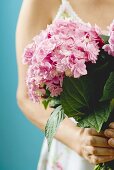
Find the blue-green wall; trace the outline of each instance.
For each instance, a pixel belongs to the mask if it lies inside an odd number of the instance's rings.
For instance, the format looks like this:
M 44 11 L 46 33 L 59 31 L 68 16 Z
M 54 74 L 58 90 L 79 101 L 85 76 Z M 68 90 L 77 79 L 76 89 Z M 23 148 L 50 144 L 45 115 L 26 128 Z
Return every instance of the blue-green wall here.
M 17 106 L 16 99 L 17 77 L 16 57 L 15 52 L 15 31 L 17 19 L 21 5 L 22 1 L 20 0 L 2 0 L 4 1 L 0 1 L 0 170 L 36 170 L 38 160 L 40 152 L 42 140 L 43 140 L 43 134 L 27 120 L 18 108 Z

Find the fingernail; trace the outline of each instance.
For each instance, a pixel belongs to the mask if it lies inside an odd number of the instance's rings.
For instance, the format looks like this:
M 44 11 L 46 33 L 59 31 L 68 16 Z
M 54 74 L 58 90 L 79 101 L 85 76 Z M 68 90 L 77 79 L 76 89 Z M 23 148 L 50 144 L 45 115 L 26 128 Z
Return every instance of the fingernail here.
M 110 130 L 106 130 L 105 133 L 106 135 L 110 137 L 110 136 L 114 136 L 114 132 Z
M 108 143 L 113 147 L 114 147 L 114 139 L 111 138 L 111 140 L 110 138 Z
M 111 123 L 110 123 L 109 127 L 114 128 L 114 122 L 113 122 Z
M 113 159 L 114 157 L 114 156 L 109 156 L 110 159 Z

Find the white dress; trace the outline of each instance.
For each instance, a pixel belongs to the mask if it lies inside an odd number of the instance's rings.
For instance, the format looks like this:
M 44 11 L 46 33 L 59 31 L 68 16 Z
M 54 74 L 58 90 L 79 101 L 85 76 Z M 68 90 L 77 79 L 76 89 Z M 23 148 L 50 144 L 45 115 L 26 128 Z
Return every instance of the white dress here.
M 60 142 L 55 139 L 54 138 L 51 147 L 50 152 L 48 152 L 48 148 L 46 138 L 43 143 L 42 149 L 38 165 L 37 170 L 93 170 L 94 168 L 94 166 L 92 165 L 87 161 L 83 158 L 81 157 L 72 150 Z M 72 8 L 68 0 L 62 0 L 62 2 L 59 9 L 57 14 L 54 20 L 65 17 L 65 15 L 69 16 L 72 20 L 77 20 L 84 23 L 77 15 Z

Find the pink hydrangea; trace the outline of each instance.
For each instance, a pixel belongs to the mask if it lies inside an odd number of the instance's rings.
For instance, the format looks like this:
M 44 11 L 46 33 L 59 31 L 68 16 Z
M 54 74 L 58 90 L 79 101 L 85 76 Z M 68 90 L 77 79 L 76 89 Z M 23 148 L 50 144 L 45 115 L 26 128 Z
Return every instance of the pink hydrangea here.
M 103 49 L 107 52 L 109 53 L 107 54 L 114 56 L 114 19 L 111 25 L 110 24 L 109 31 L 110 37 L 108 42 L 110 43 L 105 45 L 104 44 Z
M 100 48 L 104 45 L 102 40 L 97 32 L 95 28 L 94 28 L 89 25 L 85 25 L 74 21 L 60 19 L 62 20 L 57 20 L 50 25 L 48 25 L 46 30 L 43 31 L 38 35 L 34 37 L 32 43 L 27 46 L 24 51 L 23 56 L 23 63 L 28 65 L 28 72 L 26 81 L 30 98 L 34 101 L 39 101 L 40 97 L 45 96 L 47 90 L 49 91 L 51 96 L 56 96 L 60 95 L 62 91 L 62 87 L 64 76 L 71 76 L 75 78 L 78 78 L 82 76 L 87 74 L 86 64 L 87 62 L 96 63 L 100 50 Z
M 29 64 L 27 65 L 31 64 L 32 58 L 36 49 L 36 45 L 33 41 L 32 43 L 28 44 L 24 50 L 23 57 L 24 55 L 23 60 L 24 65 L 25 64 Z

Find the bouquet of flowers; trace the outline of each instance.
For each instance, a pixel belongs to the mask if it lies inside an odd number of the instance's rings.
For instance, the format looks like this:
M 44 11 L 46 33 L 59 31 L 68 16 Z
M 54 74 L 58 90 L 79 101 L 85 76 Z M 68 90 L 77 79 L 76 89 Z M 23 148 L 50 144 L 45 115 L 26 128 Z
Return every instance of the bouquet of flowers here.
M 66 117 L 72 117 L 78 122 L 78 126 L 85 128 L 93 128 L 99 132 L 107 127 L 107 123 L 109 123 L 110 119 L 113 115 L 114 107 L 114 21 L 110 26 L 109 30 L 110 36 L 102 35 L 100 31 L 97 27 L 93 27 L 89 25 L 85 25 L 81 23 L 75 21 L 59 19 L 47 26 L 46 30 L 41 31 L 41 33 L 33 38 L 32 42 L 25 47 L 24 51 L 23 56 L 23 63 L 28 65 L 28 68 L 26 80 L 26 84 L 28 88 L 28 92 L 30 99 L 34 102 L 40 102 L 41 99 L 43 99 L 43 104 L 46 109 L 48 106 L 55 108 L 50 117 L 46 125 L 45 130 L 45 135 L 47 139 L 49 148 L 50 148 L 52 140 L 61 121 Z M 107 163 L 96 165 L 95 170 L 112 170 L 111 162 Z

